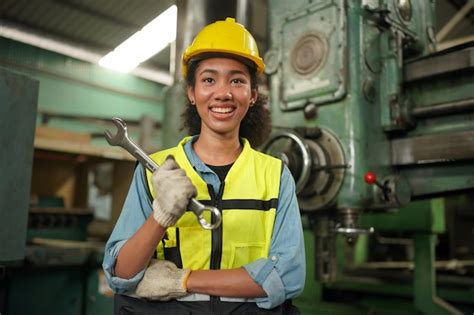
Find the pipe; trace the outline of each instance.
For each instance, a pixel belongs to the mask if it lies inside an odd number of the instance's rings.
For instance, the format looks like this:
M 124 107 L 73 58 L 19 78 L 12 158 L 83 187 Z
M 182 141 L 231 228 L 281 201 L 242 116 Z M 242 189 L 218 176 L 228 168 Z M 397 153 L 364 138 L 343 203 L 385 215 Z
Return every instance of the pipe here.
M 246 27 L 248 27 L 249 19 L 249 2 L 246 0 L 237 0 L 236 19 L 236 21 Z
M 179 82 L 181 79 L 181 57 L 184 51 L 184 49 L 190 45 L 197 34 L 203 27 L 217 20 L 222 20 L 229 16 L 235 16 L 235 11 L 238 5 L 233 1 L 203 0 L 177 0 L 178 13 L 176 45 L 176 49 L 174 53 L 175 59 L 174 82 Z
M 354 265 L 349 267 L 349 269 L 405 269 L 414 270 L 415 266 L 413 261 L 379 261 L 377 262 L 370 262 Z M 461 269 L 467 267 L 474 267 L 474 260 L 461 260 L 451 259 L 453 260 L 441 261 L 435 261 L 435 269 L 454 270 Z
M 412 111 L 412 115 L 417 118 L 424 118 L 443 115 L 454 114 L 466 111 L 474 110 L 474 99 L 466 99 L 463 100 L 434 105 L 432 106 L 415 107 Z

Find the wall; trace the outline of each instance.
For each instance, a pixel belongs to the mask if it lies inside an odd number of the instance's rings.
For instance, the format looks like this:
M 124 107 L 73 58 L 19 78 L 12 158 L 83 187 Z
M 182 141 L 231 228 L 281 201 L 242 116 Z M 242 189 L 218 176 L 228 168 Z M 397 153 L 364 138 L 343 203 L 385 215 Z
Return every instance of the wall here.
M 163 117 L 163 98 L 164 86 L 132 75 L 110 71 L 93 64 L 81 61 L 4 38 L 0 38 L 0 66 L 18 72 L 25 74 L 39 80 L 40 84 L 38 106 L 38 113 L 51 113 L 48 125 L 80 132 L 87 132 L 100 135 L 105 128 L 101 119 L 108 119 L 115 116 L 120 117 L 129 122 L 138 122 L 143 115 L 149 115 L 159 124 Z M 103 143 L 103 138 L 99 136 L 93 141 Z M 38 115 L 38 125 L 43 121 L 42 115 Z M 157 145 L 161 142 L 155 133 Z

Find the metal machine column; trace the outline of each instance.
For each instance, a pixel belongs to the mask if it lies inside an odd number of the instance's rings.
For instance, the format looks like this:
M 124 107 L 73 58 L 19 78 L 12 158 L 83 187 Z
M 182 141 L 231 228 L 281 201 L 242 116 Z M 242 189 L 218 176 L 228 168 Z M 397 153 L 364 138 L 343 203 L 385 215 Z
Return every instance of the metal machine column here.
M 415 252 L 415 266 L 414 291 L 415 307 L 419 310 L 426 314 L 434 315 L 439 314 L 463 314 L 461 312 L 437 296 L 436 289 L 436 270 L 434 265 L 435 261 L 435 246 L 438 235 L 425 233 L 417 233 L 414 238 Z

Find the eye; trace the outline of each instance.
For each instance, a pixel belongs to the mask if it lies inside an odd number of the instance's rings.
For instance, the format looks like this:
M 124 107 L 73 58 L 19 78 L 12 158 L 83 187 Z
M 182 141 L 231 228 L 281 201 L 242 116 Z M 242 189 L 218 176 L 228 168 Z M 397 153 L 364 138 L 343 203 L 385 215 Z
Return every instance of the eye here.
M 247 82 L 244 79 L 240 78 L 235 78 L 231 80 L 231 83 L 234 84 L 244 84 Z
M 214 79 L 210 77 L 206 77 L 201 80 L 203 83 L 213 83 L 214 81 Z

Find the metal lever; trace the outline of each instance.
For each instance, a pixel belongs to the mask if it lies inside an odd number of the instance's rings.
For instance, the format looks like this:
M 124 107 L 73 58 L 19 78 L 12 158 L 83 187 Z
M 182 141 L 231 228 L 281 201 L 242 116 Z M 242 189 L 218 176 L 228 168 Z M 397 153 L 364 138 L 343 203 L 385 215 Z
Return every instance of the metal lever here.
M 113 146 L 119 146 L 125 149 L 141 163 L 145 167 L 152 172 L 156 171 L 160 167 L 134 142 L 129 138 L 126 123 L 121 118 L 115 117 L 111 119 L 117 128 L 117 132 L 114 136 L 106 129 L 104 133 L 106 139 L 109 144 Z M 216 207 L 210 206 L 205 206 L 194 198 L 191 198 L 187 208 L 194 212 L 202 228 L 209 230 L 217 228 L 221 223 L 222 219 L 220 211 Z M 204 210 L 209 210 L 213 216 L 213 221 L 211 218 L 211 223 L 207 222 L 203 215 Z
M 372 226 L 368 229 L 355 228 L 349 227 L 350 228 L 343 227 L 340 225 L 336 225 L 336 226 L 333 230 L 334 232 L 347 235 L 369 234 L 373 234 L 375 230 Z

